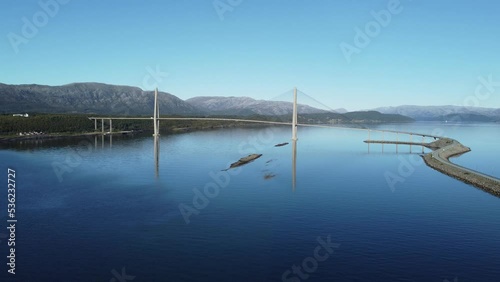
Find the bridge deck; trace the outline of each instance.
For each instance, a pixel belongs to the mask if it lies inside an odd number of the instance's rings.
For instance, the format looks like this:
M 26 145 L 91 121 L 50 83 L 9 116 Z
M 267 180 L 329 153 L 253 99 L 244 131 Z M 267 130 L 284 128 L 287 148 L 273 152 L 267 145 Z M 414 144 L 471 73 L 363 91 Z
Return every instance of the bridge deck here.
M 429 143 L 417 142 L 397 141 L 393 141 L 379 140 L 366 140 L 363 142 L 367 143 L 384 144 L 407 145 L 412 145 L 421 146 L 430 147 L 430 145 Z
M 377 129 L 363 128 L 347 127 L 335 126 L 320 124 L 309 124 L 297 123 L 298 126 L 308 127 L 329 128 L 335 129 L 356 130 L 391 133 L 400 134 L 413 135 L 417 136 L 437 138 L 441 138 L 440 136 L 411 132 L 388 130 Z M 286 122 L 266 121 L 246 119 L 220 118 L 214 118 L 192 117 L 161 117 L 157 120 L 189 120 L 222 121 L 249 122 L 248 123 L 272 124 L 277 125 L 292 125 L 292 122 Z M 152 120 L 152 117 L 111 117 L 89 117 L 90 120 Z

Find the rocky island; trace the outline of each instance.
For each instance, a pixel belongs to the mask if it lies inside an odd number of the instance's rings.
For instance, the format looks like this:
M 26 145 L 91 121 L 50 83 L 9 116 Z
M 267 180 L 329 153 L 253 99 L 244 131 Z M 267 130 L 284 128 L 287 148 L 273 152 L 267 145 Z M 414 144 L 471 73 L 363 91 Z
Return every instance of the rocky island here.
M 263 155 L 261 154 L 251 154 L 247 156 L 239 159 L 238 161 L 231 164 L 230 167 L 231 168 L 226 169 L 226 170 L 244 165 L 255 160 L 256 159 L 260 158 Z

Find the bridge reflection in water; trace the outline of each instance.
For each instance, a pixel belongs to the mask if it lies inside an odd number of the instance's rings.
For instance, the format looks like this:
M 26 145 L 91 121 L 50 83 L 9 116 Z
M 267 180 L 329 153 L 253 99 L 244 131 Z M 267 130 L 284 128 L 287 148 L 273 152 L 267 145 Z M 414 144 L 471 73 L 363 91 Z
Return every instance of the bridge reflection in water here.
M 159 137 L 158 135 L 153 137 L 154 139 L 154 151 L 155 169 L 155 175 L 157 179 L 159 176 L 159 164 L 160 146 Z
M 98 136 L 101 136 L 101 149 L 104 149 L 105 144 L 105 140 L 106 136 L 109 136 L 109 148 L 112 148 L 113 140 L 113 134 L 105 135 L 96 134 L 95 136 L 94 134 L 94 148 L 97 149 L 98 139 L 99 139 Z
M 159 178 L 160 156 L 160 140 L 159 136 L 154 136 L 153 139 L 154 152 L 154 156 L 155 178 Z M 295 191 L 296 187 L 296 173 L 297 151 L 297 140 L 293 140 L 291 141 L 292 145 L 292 178 L 292 191 Z M 96 138 L 96 142 L 97 144 L 97 140 Z M 104 136 L 103 139 L 104 141 Z
M 153 136 L 153 145 L 154 165 L 155 177 L 159 179 L 160 173 L 160 135 L 155 135 L 157 136 Z M 296 185 L 296 171 L 297 149 L 297 140 L 291 140 L 292 147 L 292 178 L 292 190 L 295 191 Z M 94 148 L 97 149 L 99 143 L 101 143 L 101 149 L 105 149 L 105 143 L 106 143 L 105 139 L 108 139 L 109 147 L 112 150 L 113 142 L 113 134 L 109 134 L 105 135 L 94 135 Z
M 297 152 L 297 140 L 292 140 L 292 191 L 296 192 L 295 191 L 296 187 L 296 170 Z

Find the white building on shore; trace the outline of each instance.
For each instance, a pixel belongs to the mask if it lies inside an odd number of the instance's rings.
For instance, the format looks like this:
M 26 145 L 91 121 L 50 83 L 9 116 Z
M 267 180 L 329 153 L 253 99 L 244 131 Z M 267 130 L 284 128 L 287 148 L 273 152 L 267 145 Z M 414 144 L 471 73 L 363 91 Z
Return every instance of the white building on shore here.
M 13 114 L 14 117 L 18 116 L 19 117 L 27 117 L 25 118 L 29 117 L 29 114 L 27 113 L 23 114 Z

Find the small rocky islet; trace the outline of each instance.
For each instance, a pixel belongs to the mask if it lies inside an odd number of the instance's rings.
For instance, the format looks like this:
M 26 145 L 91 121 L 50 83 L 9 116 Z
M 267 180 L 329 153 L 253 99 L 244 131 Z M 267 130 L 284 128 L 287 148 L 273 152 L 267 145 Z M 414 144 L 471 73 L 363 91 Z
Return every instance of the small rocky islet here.
M 263 155 L 261 154 L 251 154 L 247 156 L 239 159 L 239 160 L 233 163 L 232 163 L 228 169 L 235 168 L 246 164 L 255 160 L 256 159 L 260 158 Z
M 280 143 L 275 145 L 275 147 L 280 147 L 290 144 L 287 142 L 283 143 Z

